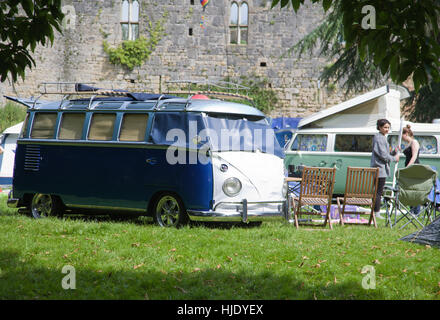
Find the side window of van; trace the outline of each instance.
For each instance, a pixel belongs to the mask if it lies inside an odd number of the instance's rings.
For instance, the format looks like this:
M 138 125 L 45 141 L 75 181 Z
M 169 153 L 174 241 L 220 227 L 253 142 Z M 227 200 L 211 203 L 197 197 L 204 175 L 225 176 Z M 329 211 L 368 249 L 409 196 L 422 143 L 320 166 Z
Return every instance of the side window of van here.
M 415 139 L 419 142 L 420 146 L 420 154 L 436 154 L 438 153 L 437 146 L 437 141 L 436 137 L 432 136 L 421 136 L 415 135 Z M 396 135 L 388 136 L 388 141 L 392 150 L 397 146 L 398 142 L 398 136 Z M 402 141 L 401 148 L 402 150 L 408 146 L 406 145 L 405 145 Z
M 116 114 L 112 113 L 93 113 L 92 117 L 88 137 L 89 140 L 93 140 L 108 141 L 112 140 L 114 127 L 116 116 Z
M 327 147 L 327 135 L 323 134 L 298 134 L 295 139 L 292 145 L 291 150 L 296 151 L 326 151 Z
M 437 139 L 433 136 L 415 136 L 415 139 L 419 142 L 420 146 L 420 154 L 436 154 L 438 153 L 437 146 Z
M 59 139 L 72 140 L 77 140 L 81 139 L 82 132 L 85 118 L 85 113 L 64 113 L 62 117 L 58 137 Z
M 185 114 L 181 112 L 167 112 L 165 113 L 157 113 L 154 115 L 154 119 L 151 132 L 151 140 L 156 144 L 172 145 L 173 141 L 169 141 L 167 138 L 167 134 L 171 128 L 172 129 L 180 130 L 184 133 L 188 131 L 184 129 L 187 127 L 186 121 L 187 121 Z M 186 145 L 186 141 L 181 141 L 185 145 Z M 178 141 L 177 136 L 175 139 Z
M 388 135 L 387 140 L 389 144 L 390 148 L 390 151 L 395 149 L 397 147 L 398 143 L 398 136 L 396 135 Z M 401 143 L 401 150 L 403 150 L 406 146 L 403 140 Z
M 337 134 L 335 140 L 335 152 L 372 152 L 372 145 L 373 135 L 347 135 Z
M 26 136 L 27 136 L 27 127 L 29 119 L 29 113 L 27 113 L 24 121 L 23 124 L 20 134 L 20 136 L 18 137 L 22 138 Z
M 133 141 L 137 142 L 144 141 L 145 137 L 148 119 L 148 114 L 124 114 L 122 121 L 120 132 L 119 141 Z
M 35 113 L 31 134 L 31 138 L 38 139 L 52 139 L 54 135 L 54 131 L 56 123 L 57 117 L 57 113 Z

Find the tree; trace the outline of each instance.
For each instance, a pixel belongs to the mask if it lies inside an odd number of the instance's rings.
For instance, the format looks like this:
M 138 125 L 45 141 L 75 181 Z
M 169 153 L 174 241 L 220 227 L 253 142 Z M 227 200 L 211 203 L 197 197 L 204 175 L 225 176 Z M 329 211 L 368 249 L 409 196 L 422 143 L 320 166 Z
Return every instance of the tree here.
M 432 122 L 433 119 L 440 118 L 440 83 L 434 82 L 424 86 L 419 89 L 417 93 L 413 91 L 410 92 L 411 96 L 406 103 L 403 108 L 408 115 L 409 120 L 420 122 Z
M 400 84 L 412 75 L 416 92 L 422 86 L 427 85 L 432 82 L 440 82 L 440 65 L 439 22 L 440 0 L 425 0 L 421 1 L 401 0 L 310 0 L 314 3 L 321 3 L 326 13 L 331 7 L 339 9 L 342 17 L 343 37 L 346 45 L 341 52 L 341 57 L 345 57 L 348 61 L 357 57 L 363 62 L 372 63 L 384 76 L 388 74 L 394 82 Z M 282 8 L 290 4 L 296 12 L 305 0 L 272 0 L 272 9 L 279 3 Z
M 64 16 L 61 10 L 61 0 L 1 0 L 0 6 L 0 81 L 4 83 L 9 73 L 12 77 L 13 82 L 16 82 L 19 75 L 24 80 L 26 67 L 32 68 L 36 64 L 30 52 L 34 52 L 37 44 L 45 45 L 49 41 L 53 45 L 54 35 L 54 29 L 58 30 L 61 34 L 61 23 Z
M 361 60 L 357 48 L 353 46 L 346 50 L 346 44 L 343 33 L 343 13 L 339 2 L 334 2 L 331 8 L 321 24 L 288 50 L 289 55 L 295 52 L 300 57 L 305 53 L 313 54 L 318 46 L 319 48 L 319 55 L 332 59 L 334 62 L 326 66 L 319 77 L 325 86 L 335 81 L 340 82 L 345 89 L 346 93 L 353 92 L 362 92 L 383 84 L 389 78 L 389 74 L 382 76 L 380 71 L 368 55 L 364 61 Z

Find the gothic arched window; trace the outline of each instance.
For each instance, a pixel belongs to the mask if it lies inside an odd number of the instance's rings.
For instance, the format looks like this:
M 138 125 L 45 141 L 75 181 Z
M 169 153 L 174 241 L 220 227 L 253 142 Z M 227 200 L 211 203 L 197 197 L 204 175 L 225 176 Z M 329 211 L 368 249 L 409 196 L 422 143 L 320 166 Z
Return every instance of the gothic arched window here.
M 122 40 L 136 40 L 139 36 L 139 2 L 136 0 L 122 0 L 121 17 Z
M 247 2 L 241 1 L 232 1 L 230 9 L 230 19 L 229 23 L 230 33 L 230 43 L 235 44 L 248 44 L 248 22 L 249 8 Z

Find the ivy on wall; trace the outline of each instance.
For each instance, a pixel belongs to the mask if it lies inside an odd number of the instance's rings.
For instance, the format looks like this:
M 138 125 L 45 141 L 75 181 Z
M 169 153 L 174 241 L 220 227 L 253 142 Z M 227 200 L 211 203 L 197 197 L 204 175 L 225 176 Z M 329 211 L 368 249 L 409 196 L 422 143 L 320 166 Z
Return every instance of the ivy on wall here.
M 279 101 L 276 91 L 272 89 L 269 82 L 267 78 L 261 77 L 254 75 L 250 77 L 241 76 L 241 84 L 250 88 L 248 95 L 253 98 L 255 106 L 262 111 L 267 114 L 276 109 Z
M 164 26 L 168 13 L 164 12 L 163 18 L 154 23 L 149 20 L 147 26 L 148 37 L 141 36 L 135 40 L 129 40 L 123 41 L 120 45 L 115 48 L 111 47 L 105 39 L 103 42 L 104 51 L 108 54 L 110 63 L 127 67 L 129 70 L 133 70 L 135 67 L 143 65 L 154 51 L 160 40 L 166 35 Z

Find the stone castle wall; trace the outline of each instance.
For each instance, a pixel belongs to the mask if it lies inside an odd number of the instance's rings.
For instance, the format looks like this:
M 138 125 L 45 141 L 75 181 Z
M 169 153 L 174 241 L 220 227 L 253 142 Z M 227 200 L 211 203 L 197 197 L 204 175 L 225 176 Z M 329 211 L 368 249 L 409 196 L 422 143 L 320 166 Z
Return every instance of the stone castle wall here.
M 35 95 L 39 83 L 56 81 L 93 82 L 108 87 L 160 91 L 166 91 L 168 80 L 222 80 L 226 78 L 237 79 L 243 76 L 251 79 L 254 75 L 268 79 L 268 85 L 276 91 L 280 101 L 270 116 L 304 116 L 341 102 L 346 99 L 338 89 L 320 87 L 318 81 L 319 74 L 328 61 L 314 56 L 304 56 L 300 59 L 294 55 L 280 58 L 289 48 L 317 26 L 324 16 L 321 5 L 306 4 L 296 13 L 291 9 L 270 8 L 271 0 L 247 0 L 249 7 L 249 33 L 247 45 L 229 44 L 229 10 L 232 0 L 211 0 L 204 13 L 198 0 L 192 6 L 190 0 L 140 0 L 140 35 L 148 36 L 146 29 L 148 21 L 157 22 L 166 11 L 167 17 L 164 26 L 166 34 L 160 41 L 156 49 L 145 64 L 131 71 L 123 67 L 112 65 L 103 49 L 104 39 L 114 47 L 121 43 L 121 0 L 63 0 L 64 9 L 74 8 L 74 12 L 69 12 L 62 35 L 57 33 L 53 46 L 38 46 L 34 55 L 36 66 L 26 74 L 26 81 L 19 81 L 14 85 L 7 82 L 0 84 L 0 94 L 17 95 L 24 97 Z M 192 36 L 188 31 L 192 27 Z

